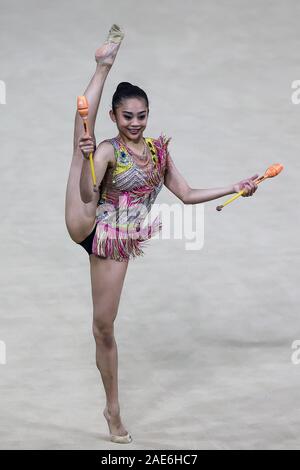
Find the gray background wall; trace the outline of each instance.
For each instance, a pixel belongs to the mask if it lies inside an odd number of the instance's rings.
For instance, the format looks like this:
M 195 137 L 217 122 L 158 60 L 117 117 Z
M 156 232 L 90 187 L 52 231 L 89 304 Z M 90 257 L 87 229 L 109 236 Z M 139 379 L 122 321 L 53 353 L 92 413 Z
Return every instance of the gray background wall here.
M 130 81 L 145 89 L 150 99 L 150 116 L 146 135 L 157 137 L 161 131 L 172 137 L 170 152 L 179 170 L 193 188 L 223 187 L 264 171 L 271 163 L 280 162 L 285 168 L 281 175 L 262 184 L 252 198 L 239 198 L 220 213 L 214 209 L 224 198 L 205 203 L 205 245 L 198 251 L 186 251 L 184 240 L 152 240 L 144 258 L 130 262 L 115 328 L 119 354 L 119 382 L 122 417 L 134 440 L 129 448 L 198 449 L 299 448 L 299 414 L 298 397 L 300 366 L 292 363 L 292 342 L 300 337 L 298 272 L 299 268 L 299 132 L 300 106 L 292 103 L 292 82 L 300 78 L 299 4 L 296 0 L 158 1 L 32 1 L 1 0 L 0 31 L 1 36 L 0 77 L 7 86 L 6 104 L 0 105 L 1 131 L 1 302 L 0 339 L 6 343 L 7 363 L 0 366 L 1 395 L 0 412 L 0 449 L 90 449 L 119 448 L 108 440 L 108 430 L 102 414 L 104 395 L 94 357 L 95 349 L 91 328 L 92 306 L 87 252 L 70 240 L 64 222 L 64 201 L 72 150 L 74 115 L 77 95 L 82 94 L 94 70 L 94 51 L 104 40 L 112 23 L 119 23 L 127 34 L 105 85 L 96 128 L 97 141 L 116 135 L 116 130 L 108 115 L 112 95 L 119 81 Z M 178 199 L 164 187 L 157 202 L 178 203 Z

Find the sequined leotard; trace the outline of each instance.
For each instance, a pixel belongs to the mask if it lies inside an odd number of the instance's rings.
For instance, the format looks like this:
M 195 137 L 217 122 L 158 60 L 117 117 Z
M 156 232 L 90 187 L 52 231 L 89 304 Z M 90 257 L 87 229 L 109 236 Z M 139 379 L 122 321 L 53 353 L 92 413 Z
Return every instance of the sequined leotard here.
M 99 188 L 100 196 L 97 207 L 96 218 L 97 225 L 92 245 L 92 253 L 96 255 L 122 261 L 144 255 L 143 249 L 146 241 L 162 229 L 161 219 L 157 216 L 154 221 L 143 227 L 143 223 L 164 183 L 164 176 L 167 164 L 168 152 L 168 144 L 171 139 L 162 134 L 158 139 L 144 138 L 151 152 L 151 158 L 149 164 L 144 168 L 140 167 L 124 146 L 117 138 L 105 139 L 114 146 L 116 162 L 115 166 L 108 168 Z

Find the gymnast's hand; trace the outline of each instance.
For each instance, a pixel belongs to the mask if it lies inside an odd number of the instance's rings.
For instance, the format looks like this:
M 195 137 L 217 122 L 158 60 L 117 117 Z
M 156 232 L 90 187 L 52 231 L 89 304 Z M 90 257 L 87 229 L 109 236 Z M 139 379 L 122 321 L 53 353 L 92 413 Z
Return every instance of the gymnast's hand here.
M 94 153 L 96 146 L 95 138 L 92 138 L 91 136 L 84 134 L 79 140 L 79 146 L 81 151 L 84 158 L 89 159 L 89 157 L 90 153 Z
M 254 182 L 259 176 L 260 175 L 256 174 L 250 178 L 245 179 L 233 185 L 233 191 L 237 193 L 244 189 L 245 193 L 241 195 L 244 197 L 247 197 L 252 196 L 257 189 L 258 185 Z

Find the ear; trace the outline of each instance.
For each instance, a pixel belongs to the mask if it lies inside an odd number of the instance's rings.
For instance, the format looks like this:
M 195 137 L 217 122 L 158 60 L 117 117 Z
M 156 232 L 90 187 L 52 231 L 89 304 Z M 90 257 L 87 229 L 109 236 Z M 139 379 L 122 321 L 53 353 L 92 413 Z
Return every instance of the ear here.
M 109 111 L 110 118 L 111 118 L 113 122 L 116 122 L 116 119 L 112 109 Z

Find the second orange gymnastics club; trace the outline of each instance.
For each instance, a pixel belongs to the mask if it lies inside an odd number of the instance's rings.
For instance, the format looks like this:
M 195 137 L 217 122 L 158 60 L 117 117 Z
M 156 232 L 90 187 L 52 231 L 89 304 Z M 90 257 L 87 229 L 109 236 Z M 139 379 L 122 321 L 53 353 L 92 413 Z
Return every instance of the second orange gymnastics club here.
M 89 130 L 87 118 L 88 116 L 88 102 L 86 97 L 84 96 L 78 96 L 77 99 L 77 108 L 78 112 L 82 118 L 83 120 L 84 129 L 86 136 L 89 136 Z M 96 178 L 95 173 L 93 159 L 93 153 L 91 152 L 89 156 L 91 171 L 93 183 L 93 192 L 97 192 Z
M 279 163 L 276 163 L 272 165 L 265 171 L 265 174 L 254 181 L 257 185 L 258 184 L 265 180 L 265 179 L 273 177 L 278 175 L 283 169 L 283 165 Z M 243 194 L 245 190 L 243 189 L 238 193 L 234 196 L 221 205 L 216 207 L 216 210 L 221 211 L 223 207 L 236 199 Z

